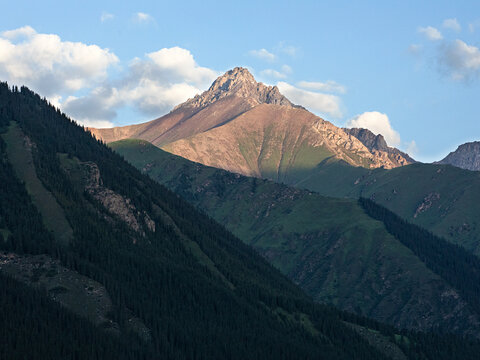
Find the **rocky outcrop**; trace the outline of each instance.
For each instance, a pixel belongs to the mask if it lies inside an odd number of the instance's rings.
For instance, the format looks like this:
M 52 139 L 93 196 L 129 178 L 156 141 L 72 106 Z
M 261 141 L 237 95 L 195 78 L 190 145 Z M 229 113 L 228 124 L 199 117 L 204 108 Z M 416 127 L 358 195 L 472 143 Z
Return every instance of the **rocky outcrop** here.
M 448 164 L 461 168 L 473 171 L 480 171 L 480 140 L 475 142 L 470 142 L 459 146 L 456 151 L 452 152 L 448 155 L 442 160 L 437 163 Z
M 392 163 L 393 167 L 402 166 L 417 162 L 407 154 L 395 148 L 388 146 L 384 138 L 381 134 L 376 135 L 368 129 L 358 128 L 343 128 L 344 131 L 354 137 L 361 141 L 373 154 L 380 158 L 387 159 Z
M 417 208 L 414 215 L 414 218 L 417 218 L 420 214 L 425 212 L 429 210 L 433 205 L 434 203 L 440 199 L 440 194 L 436 192 L 432 192 L 426 196 L 425 197 L 422 202 Z
M 86 173 L 85 191 L 104 206 L 107 211 L 117 216 L 135 231 L 145 236 L 145 227 L 148 231 L 155 232 L 155 223 L 146 212 L 140 213 L 131 202 L 131 200 L 103 186 L 98 166 L 92 162 L 84 162 L 82 165 Z
M 186 106 L 199 107 L 206 107 L 223 98 L 230 96 L 235 96 L 247 99 L 254 105 L 265 103 L 293 107 L 294 105 L 284 96 L 280 92 L 277 86 L 267 86 L 262 83 L 258 83 L 250 72 L 246 68 L 236 67 L 215 80 L 208 90 L 201 94 L 177 106 L 176 109 Z

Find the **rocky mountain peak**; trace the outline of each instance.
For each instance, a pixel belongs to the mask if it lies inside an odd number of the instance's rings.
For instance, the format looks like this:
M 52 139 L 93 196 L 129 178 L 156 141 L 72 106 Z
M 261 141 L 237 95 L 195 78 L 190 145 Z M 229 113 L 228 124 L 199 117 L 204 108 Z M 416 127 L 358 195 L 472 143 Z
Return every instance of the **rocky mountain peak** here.
M 370 150 L 374 149 L 384 151 L 388 151 L 388 146 L 384 138 L 381 134 L 376 135 L 368 129 L 360 128 L 343 128 L 344 131 L 360 140 L 366 147 Z
M 449 164 L 461 168 L 474 171 L 480 171 L 480 141 L 474 141 L 476 142 L 471 142 L 460 145 L 456 150 L 448 155 L 442 160 L 438 163 Z
M 280 105 L 294 107 L 294 105 L 284 96 L 280 92 L 277 86 L 268 86 L 262 83 L 257 82 L 251 73 L 246 68 L 236 67 L 216 79 L 212 84 L 208 90 L 180 105 L 177 108 L 185 106 L 198 107 L 205 107 L 223 98 L 230 96 L 235 96 L 247 99 L 253 106 L 258 105 L 263 103 Z
M 233 69 L 228 71 L 223 75 L 219 77 L 215 80 L 211 86 L 208 91 L 216 92 L 217 91 L 224 91 L 226 92 L 238 90 L 241 88 L 245 88 L 251 86 L 256 86 L 257 84 L 252 74 L 245 68 L 240 67 L 236 67 Z
M 407 154 L 393 147 L 389 147 L 384 138 L 381 134 L 376 135 L 368 129 L 360 128 L 343 128 L 344 132 L 358 139 L 369 151 L 378 156 L 387 156 L 390 160 L 396 166 L 401 166 L 416 162 L 416 161 Z

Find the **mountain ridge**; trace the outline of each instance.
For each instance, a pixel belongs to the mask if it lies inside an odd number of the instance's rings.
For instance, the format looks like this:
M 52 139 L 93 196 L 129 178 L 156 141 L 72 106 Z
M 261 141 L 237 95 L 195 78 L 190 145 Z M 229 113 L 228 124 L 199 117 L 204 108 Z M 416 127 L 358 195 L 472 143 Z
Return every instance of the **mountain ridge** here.
M 457 149 L 449 154 L 443 159 L 437 163 L 444 164 L 448 164 L 464 169 L 474 171 L 480 171 L 480 141 L 473 141 L 475 142 L 470 142 L 459 145 Z
M 245 68 L 239 67 L 235 67 L 216 79 L 207 91 L 192 98 L 183 103 L 176 106 L 172 111 L 174 111 L 178 108 L 184 106 L 203 107 L 207 106 L 224 97 L 234 95 L 248 99 L 259 104 L 265 103 L 293 107 L 300 107 L 290 102 L 286 97 L 281 94 L 277 86 L 268 86 L 256 81 L 251 73 Z
M 388 157 L 395 161 L 400 165 L 405 165 L 416 162 L 416 161 L 407 154 L 401 151 L 396 148 L 388 146 L 382 134 L 375 135 L 374 133 L 367 129 L 363 128 L 343 128 L 344 131 L 349 134 L 354 136 L 358 139 L 371 151 L 377 151 L 386 153 Z
M 270 178 L 277 181 L 283 181 L 290 177 L 298 177 L 297 172 L 302 173 L 329 157 L 341 159 L 355 166 L 370 168 L 384 167 L 391 168 L 412 162 L 400 152 L 393 156 L 383 149 L 370 150 L 360 140 L 325 120 L 309 112 L 301 106 L 295 105 L 279 92 L 277 87 L 270 87 L 255 81 L 254 77 L 245 68 L 234 68 L 215 80 L 208 90 L 177 106 L 169 113 L 162 117 L 146 123 L 118 128 L 104 129 L 87 128 L 94 136 L 108 143 L 127 138 L 136 138 L 145 140 L 161 148 L 194 161 L 236 172 L 241 174 Z M 226 148 L 214 142 L 207 143 L 206 138 L 214 138 L 221 139 L 230 138 Z M 227 164 L 222 163 L 221 157 L 233 156 L 236 160 Z M 217 156 L 217 162 L 209 162 L 211 156 Z M 296 133 L 295 138 L 287 132 Z M 235 163 L 242 164 L 235 168 Z M 248 131 L 248 140 L 245 135 Z M 253 125 L 256 129 L 251 131 Z

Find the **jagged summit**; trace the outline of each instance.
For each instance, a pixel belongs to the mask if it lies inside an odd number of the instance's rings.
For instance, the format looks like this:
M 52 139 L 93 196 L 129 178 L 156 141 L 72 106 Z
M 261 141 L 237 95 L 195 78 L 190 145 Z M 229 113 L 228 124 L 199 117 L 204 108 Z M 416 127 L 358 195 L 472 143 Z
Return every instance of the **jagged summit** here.
M 368 129 L 362 128 L 343 128 L 344 131 L 355 137 L 361 141 L 367 148 L 371 150 L 374 149 L 378 150 L 387 151 L 389 147 L 388 146 L 382 134 L 376 135 Z
M 175 109 L 185 106 L 204 107 L 209 105 L 223 98 L 230 96 L 235 96 L 248 99 L 254 106 L 263 103 L 281 105 L 293 107 L 295 106 L 284 96 L 280 92 L 277 86 L 268 86 L 262 83 L 257 82 L 251 73 L 246 68 L 240 67 L 236 67 L 228 71 L 223 75 L 217 78 L 212 84 L 208 90 L 178 106 Z
M 376 135 L 368 129 L 362 128 L 343 128 L 344 131 L 354 137 L 361 141 L 367 148 L 367 149 L 373 153 L 381 153 L 385 154 L 389 158 L 391 162 L 397 166 L 401 166 L 416 162 L 416 161 L 407 154 L 393 147 L 389 147 L 384 138 L 381 134 Z
M 473 171 L 480 171 L 480 141 L 474 141 L 476 142 L 471 142 L 460 145 L 455 151 L 446 156 L 443 160 L 439 161 L 439 163 L 444 164 L 449 164 L 461 168 Z

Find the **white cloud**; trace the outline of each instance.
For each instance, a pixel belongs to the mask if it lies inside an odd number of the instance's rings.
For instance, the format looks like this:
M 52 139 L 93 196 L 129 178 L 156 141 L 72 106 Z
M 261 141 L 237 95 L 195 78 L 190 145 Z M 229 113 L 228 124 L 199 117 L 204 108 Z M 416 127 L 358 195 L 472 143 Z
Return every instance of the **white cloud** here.
M 103 12 L 100 19 L 102 23 L 108 21 L 108 20 L 112 20 L 114 17 L 114 15 L 110 13 L 104 12 Z
M 267 69 L 260 72 L 260 75 L 267 77 L 279 79 L 283 79 L 287 78 L 288 75 L 292 73 L 292 71 L 291 67 L 287 65 L 283 65 L 281 68 L 281 72 L 273 69 Z
M 422 27 L 418 28 L 418 32 L 423 34 L 430 40 L 435 41 L 443 39 L 443 37 L 440 31 L 433 27 L 429 26 L 427 27 Z
M 437 47 L 424 47 L 421 45 L 410 45 L 409 52 L 414 55 L 428 56 L 434 59 L 437 66 L 437 70 L 443 75 L 450 77 L 453 81 L 463 81 L 467 82 L 477 80 L 480 74 L 480 48 L 474 45 L 470 45 L 459 39 L 453 41 L 443 38 L 436 28 L 428 27 L 426 28 L 420 28 L 419 31 L 424 33 L 431 40 L 440 40 Z M 456 19 L 446 19 L 443 23 L 444 27 L 457 31 L 462 30 Z M 474 31 L 477 23 L 480 24 L 480 20 L 469 24 L 470 31 Z M 429 54 L 428 51 L 435 51 Z
M 315 82 L 301 81 L 297 83 L 297 86 L 301 87 L 301 88 L 320 91 L 326 92 L 330 92 L 343 94 L 346 93 L 346 88 L 342 85 L 337 83 L 337 82 L 330 80 L 329 80 L 325 82 Z
M 299 50 L 298 48 L 290 45 L 285 44 L 285 42 L 281 42 L 276 46 L 276 50 L 279 52 L 284 53 L 292 57 L 296 56 L 298 54 Z
M 134 20 L 139 23 L 147 23 L 153 21 L 153 17 L 149 14 L 142 12 L 137 12 L 134 16 Z
M 287 75 L 283 73 L 276 70 L 270 69 L 266 69 L 262 71 L 261 70 L 260 75 L 267 77 L 279 79 L 284 79 L 288 76 Z
M 29 37 L 33 36 L 37 33 L 36 32 L 32 27 L 28 26 L 25 26 L 20 28 L 12 30 L 2 32 L 0 36 L 6 39 L 13 40 L 20 37 Z
M 393 129 L 391 125 L 388 117 L 386 114 L 375 111 L 371 112 L 365 112 L 362 114 L 358 115 L 349 121 L 346 126 L 350 128 L 364 128 L 368 129 L 377 135 L 380 134 L 384 137 L 388 145 L 393 146 L 398 146 L 401 142 L 399 133 Z
M 82 125 L 86 127 L 99 128 L 99 129 L 104 128 L 111 128 L 115 126 L 115 124 L 109 121 L 84 119 L 81 121 L 76 120 L 77 124 Z
M 444 28 L 450 29 L 456 32 L 460 32 L 461 31 L 461 27 L 459 23 L 456 18 L 452 18 L 450 19 L 445 19 L 442 24 Z
M 253 50 L 249 51 L 249 53 L 250 55 L 259 59 L 264 60 L 271 62 L 275 60 L 276 58 L 276 56 L 272 53 L 263 48 L 258 50 Z
M 412 141 L 406 144 L 406 150 L 407 154 L 413 157 L 415 157 L 418 153 L 418 147 L 415 141 L 413 139 Z
M 52 98 L 69 91 L 74 91 L 94 85 L 107 77 L 107 68 L 118 62 L 118 58 L 107 49 L 103 49 L 96 45 L 89 45 L 77 42 L 62 41 L 58 35 L 50 34 L 39 34 L 32 28 L 27 26 L 21 28 L 4 32 L 0 36 L 0 78 L 13 84 L 26 85 L 45 96 Z
M 220 73 L 198 65 L 189 51 L 178 47 L 173 47 L 146 54 L 144 59 L 137 58 L 132 61 L 123 77 L 119 80 L 110 82 L 98 87 L 86 96 L 77 98 L 72 97 L 66 100 L 62 107 L 65 112 L 82 121 L 111 121 L 116 117 L 118 109 L 124 106 L 130 106 L 149 116 L 160 116 L 179 104 L 199 93 L 210 85 Z
M 186 82 L 204 85 L 208 84 L 215 79 L 218 73 L 208 68 L 198 66 L 193 56 L 190 51 L 179 47 L 173 47 L 171 48 L 164 48 L 158 51 L 147 54 L 147 61 L 142 60 L 133 62 L 132 65 L 135 69 L 146 72 L 165 80 L 176 82 L 181 80 Z
M 323 114 L 327 114 L 335 118 L 338 118 L 342 116 L 340 97 L 329 94 L 318 93 L 297 88 L 285 82 L 278 82 L 277 85 L 280 91 L 293 102 L 306 107 L 315 112 Z
M 469 45 L 458 39 L 452 42 L 445 42 L 440 48 L 438 57 L 438 61 L 441 71 L 447 73 L 454 80 L 469 80 L 479 75 L 480 67 L 480 52 L 479 48 L 472 45 Z

